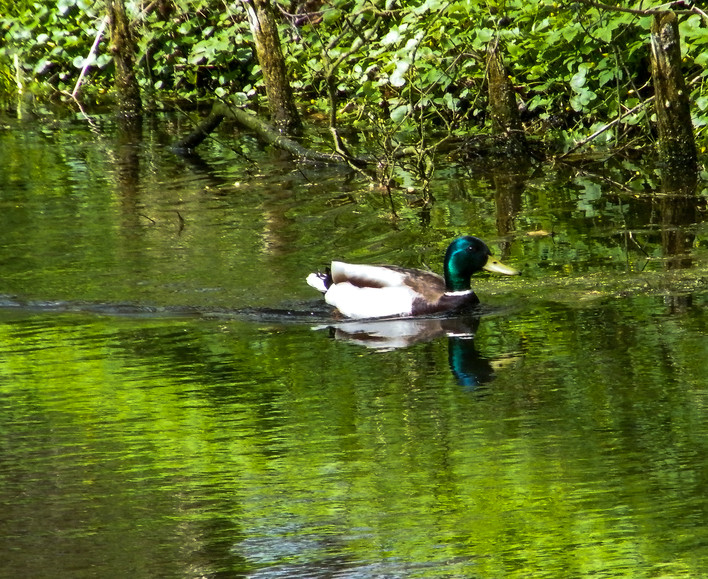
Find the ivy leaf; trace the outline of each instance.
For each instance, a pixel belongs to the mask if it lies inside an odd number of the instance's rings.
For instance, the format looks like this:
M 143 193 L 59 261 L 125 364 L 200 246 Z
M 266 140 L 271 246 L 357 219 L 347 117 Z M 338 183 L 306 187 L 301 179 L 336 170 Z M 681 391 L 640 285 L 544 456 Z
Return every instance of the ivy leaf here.
M 586 70 L 582 68 L 575 74 L 574 74 L 569 83 L 572 89 L 577 92 L 582 92 L 586 81 Z
M 603 70 L 599 73 L 598 78 L 599 86 L 603 86 L 613 79 L 614 79 L 615 75 L 615 71 L 611 69 Z
M 82 56 L 78 56 L 74 57 L 72 63 L 74 67 L 80 69 L 85 66 L 93 64 L 95 60 L 95 57 L 92 53 L 87 59 Z
M 328 9 L 323 12 L 323 21 L 328 24 L 334 23 L 340 19 L 342 12 L 338 9 Z
M 445 93 L 443 99 L 444 102 L 448 109 L 452 111 L 457 111 L 459 107 L 459 99 L 455 98 L 451 93 Z
M 396 107 L 391 111 L 390 116 L 394 122 L 399 123 L 403 121 L 409 112 L 410 105 L 403 104 Z
M 66 15 L 76 3 L 74 0 L 59 0 L 58 5 L 57 3 L 57 8 L 59 12 L 62 16 Z
M 608 43 L 611 42 L 613 33 L 613 27 L 608 26 L 604 26 L 594 30 L 594 34 L 601 40 Z

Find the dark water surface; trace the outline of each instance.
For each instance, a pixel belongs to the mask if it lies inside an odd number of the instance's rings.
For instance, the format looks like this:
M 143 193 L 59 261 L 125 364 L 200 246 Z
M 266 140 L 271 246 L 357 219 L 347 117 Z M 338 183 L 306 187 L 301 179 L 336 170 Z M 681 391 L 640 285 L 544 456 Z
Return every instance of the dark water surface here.
M 619 166 L 598 176 L 540 167 L 521 176 L 454 168 L 441 170 L 427 200 L 417 191 L 385 195 L 338 169 L 294 165 L 242 138 L 238 154 L 219 143 L 205 144 L 201 159 L 179 159 L 168 146 L 186 127 L 170 117 L 144 123 L 138 139 L 107 120 L 4 119 L 0 131 L 0 577 L 500 578 L 615 577 L 700 578 L 708 567 L 708 234 L 703 191 L 689 197 L 650 194 L 656 178 Z M 476 286 L 485 306 L 479 317 L 408 324 L 336 326 L 303 278 L 332 257 L 440 269 L 440 256 L 450 238 L 463 233 L 479 234 L 508 264 L 524 270 L 522 278 L 479 277 Z

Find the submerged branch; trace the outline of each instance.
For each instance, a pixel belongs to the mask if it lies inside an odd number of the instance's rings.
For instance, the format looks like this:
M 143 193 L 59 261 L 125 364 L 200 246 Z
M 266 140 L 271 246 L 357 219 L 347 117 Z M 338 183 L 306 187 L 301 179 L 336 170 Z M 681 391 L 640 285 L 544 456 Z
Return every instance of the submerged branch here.
M 254 114 L 242 109 L 232 108 L 223 103 L 216 103 L 208 117 L 187 136 L 175 143 L 174 148 L 176 152 L 181 153 L 192 150 L 204 141 L 220 124 L 226 118 L 234 120 L 241 126 L 254 132 L 261 142 L 268 144 L 285 151 L 299 159 L 328 163 L 342 163 L 358 167 L 368 164 L 368 160 L 350 157 L 343 153 L 324 153 L 307 148 L 293 139 L 288 137 Z
M 298 158 L 329 163 L 340 163 L 344 161 L 341 155 L 324 153 L 306 148 L 296 141 L 286 136 L 254 114 L 242 109 L 233 108 L 229 108 L 224 105 L 220 104 L 215 107 L 224 111 L 227 117 L 231 118 L 244 127 L 253 131 L 261 141 L 288 152 Z
M 203 142 L 221 123 L 225 117 L 224 113 L 220 113 L 213 110 L 211 114 L 190 133 L 185 137 L 173 145 L 173 149 L 179 153 L 183 153 L 191 151 Z

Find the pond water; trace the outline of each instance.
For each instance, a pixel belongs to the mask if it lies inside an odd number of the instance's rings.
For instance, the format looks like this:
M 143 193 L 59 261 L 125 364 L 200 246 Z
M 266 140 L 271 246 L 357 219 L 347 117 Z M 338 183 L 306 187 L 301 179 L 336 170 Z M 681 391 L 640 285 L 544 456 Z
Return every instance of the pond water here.
M 190 128 L 182 118 L 157 117 L 130 133 L 106 118 L 5 118 L 0 122 L 0 513 L 0 575 L 7 577 L 491 578 L 592 577 L 699 577 L 708 569 L 708 235 L 705 194 L 662 195 L 657 175 L 625 163 L 595 173 L 538 165 L 519 174 L 470 166 L 441 168 L 427 195 L 415 189 L 382 194 L 345 170 L 294 164 L 225 129 L 193 159 L 175 157 L 168 145 Z M 439 272 L 446 242 L 460 234 L 476 234 L 523 276 L 507 278 L 480 275 L 474 284 L 485 306 L 475 317 L 408 324 L 339 325 L 303 278 L 332 258 L 430 268 Z

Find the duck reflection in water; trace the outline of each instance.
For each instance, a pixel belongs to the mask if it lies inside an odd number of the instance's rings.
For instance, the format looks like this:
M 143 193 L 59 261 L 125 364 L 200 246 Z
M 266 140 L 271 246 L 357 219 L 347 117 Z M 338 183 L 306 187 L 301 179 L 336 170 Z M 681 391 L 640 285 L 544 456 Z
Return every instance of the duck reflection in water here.
M 467 389 L 471 390 L 494 379 L 493 361 L 480 355 L 475 346 L 474 338 L 480 324 L 480 315 L 466 315 L 458 317 L 389 319 L 381 320 L 346 321 L 320 326 L 314 329 L 329 329 L 331 337 L 379 351 L 388 351 L 408 347 L 417 343 L 426 342 L 445 336 L 448 340 L 448 358 L 450 370 L 458 383 Z

